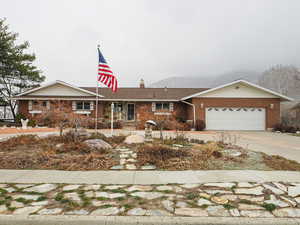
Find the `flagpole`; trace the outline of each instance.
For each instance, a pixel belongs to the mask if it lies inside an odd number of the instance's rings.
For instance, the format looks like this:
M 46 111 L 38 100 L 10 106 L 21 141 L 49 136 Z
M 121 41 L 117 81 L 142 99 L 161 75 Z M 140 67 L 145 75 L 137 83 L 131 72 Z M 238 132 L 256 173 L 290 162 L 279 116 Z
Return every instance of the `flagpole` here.
M 98 65 L 97 67 L 96 86 L 96 107 L 95 114 L 96 112 L 95 119 L 95 131 L 97 134 L 98 130 L 97 131 L 98 126 L 97 128 L 98 122 L 98 99 L 99 89 L 98 74 Z M 97 47 L 99 50 L 100 45 L 98 43 Z M 98 63 L 99 65 L 99 60 Z

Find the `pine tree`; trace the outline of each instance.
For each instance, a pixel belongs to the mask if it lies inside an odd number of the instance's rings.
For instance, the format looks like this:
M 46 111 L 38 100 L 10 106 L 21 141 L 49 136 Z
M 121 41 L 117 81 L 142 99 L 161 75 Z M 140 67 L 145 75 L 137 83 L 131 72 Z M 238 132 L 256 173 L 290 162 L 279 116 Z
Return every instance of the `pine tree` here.
M 4 103 L 10 107 L 14 117 L 16 116 L 15 112 L 16 108 L 16 101 L 11 99 L 14 96 L 26 90 L 39 86 L 40 83 L 44 81 L 45 77 L 41 75 L 41 71 L 37 69 L 38 68 L 32 64 L 36 58 L 34 54 L 30 54 L 25 52 L 29 48 L 29 44 L 30 43 L 26 42 L 19 44 L 16 43 L 18 34 L 10 31 L 9 27 L 6 23 L 5 19 L 0 19 L 0 102 Z

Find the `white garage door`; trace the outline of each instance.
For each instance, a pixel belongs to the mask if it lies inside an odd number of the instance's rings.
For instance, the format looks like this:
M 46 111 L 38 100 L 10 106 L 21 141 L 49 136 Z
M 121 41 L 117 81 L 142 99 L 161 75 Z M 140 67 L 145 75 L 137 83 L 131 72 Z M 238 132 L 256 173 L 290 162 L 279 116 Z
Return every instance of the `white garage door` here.
M 212 107 L 210 108 L 206 108 L 206 129 L 209 130 L 265 130 L 265 108 L 218 108 Z

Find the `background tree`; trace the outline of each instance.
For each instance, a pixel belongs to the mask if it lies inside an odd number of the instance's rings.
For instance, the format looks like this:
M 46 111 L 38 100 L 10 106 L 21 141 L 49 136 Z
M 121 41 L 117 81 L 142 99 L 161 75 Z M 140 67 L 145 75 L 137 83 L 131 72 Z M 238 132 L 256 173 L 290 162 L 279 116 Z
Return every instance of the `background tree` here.
M 9 26 L 5 23 L 5 19 L 0 19 L 0 102 L 3 102 L 10 107 L 13 114 L 14 118 L 16 117 L 15 111 L 16 107 L 16 102 L 10 98 L 28 89 L 39 86 L 42 81 L 44 81 L 45 77 L 41 75 L 41 71 L 37 69 L 37 67 L 32 64 L 36 58 L 34 54 L 24 52 L 29 48 L 29 44 L 30 43 L 26 42 L 19 44 L 16 43 L 18 35 L 19 34 L 9 31 Z
M 294 66 L 290 65 L 276 65 L 264 72 L 259 80 L 260 85 L 278 92 L 284 95 L 293 96 L 297 90 L 298 89 L 299 91 L 300 85 L 300 73 L 299 69 Z

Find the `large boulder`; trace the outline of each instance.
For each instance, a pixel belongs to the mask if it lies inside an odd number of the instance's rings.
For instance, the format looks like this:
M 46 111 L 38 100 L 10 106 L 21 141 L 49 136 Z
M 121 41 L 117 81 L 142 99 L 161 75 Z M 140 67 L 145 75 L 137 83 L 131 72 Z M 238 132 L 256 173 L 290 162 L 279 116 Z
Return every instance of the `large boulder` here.
M 129 135 L 131 136 L 127 136 L 124 142 L 124 143 L 128 144 L 132 144 L 143 143 L 145 142 L 145 138 L 143 136 L 139 135 Z
M 88 145 L 88 146 L 92 148 L 103 149 L 111 149 L 112 147 L 111 145 L 101 139 L 90 139 L 83 142 Z

